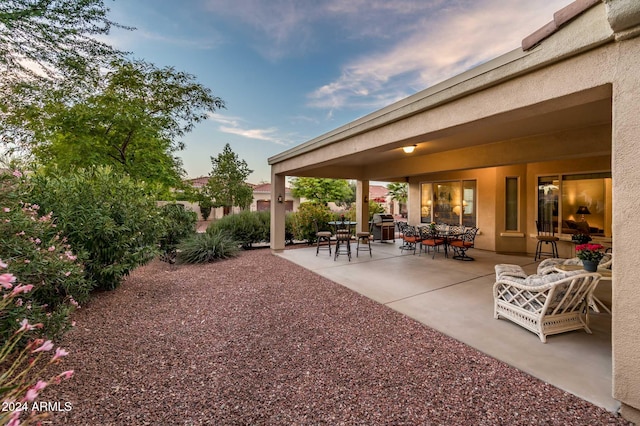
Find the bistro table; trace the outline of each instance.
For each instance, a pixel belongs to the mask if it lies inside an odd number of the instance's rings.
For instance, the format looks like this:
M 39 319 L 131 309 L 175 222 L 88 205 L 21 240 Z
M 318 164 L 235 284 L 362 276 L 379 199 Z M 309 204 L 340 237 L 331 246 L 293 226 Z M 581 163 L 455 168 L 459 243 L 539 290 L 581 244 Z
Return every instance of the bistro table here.
M 608 313 L 611 314 L 611 310 L 599 299 L 595 295 L 594 297 L 593 291 L 588 302 L 589 305 L 595 312 L 600 313 L 598 305 Z M 559 272 L 567 272 L 583 270 L 585 269 L 581 265 L 561 264 L 562 265 L 557 265 L 553 268 Z M 601 281 L 612 281 L 612 270 L 605 268 L 598 268 L 595 272 L 601 275 Z

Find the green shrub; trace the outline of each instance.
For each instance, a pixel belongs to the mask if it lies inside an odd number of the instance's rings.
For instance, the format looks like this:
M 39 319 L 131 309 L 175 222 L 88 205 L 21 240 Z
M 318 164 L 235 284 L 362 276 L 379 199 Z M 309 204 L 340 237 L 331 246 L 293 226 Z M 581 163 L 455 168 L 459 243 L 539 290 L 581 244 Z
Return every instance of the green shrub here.
M 163 234 L 160 239 L 159 247 L 162 255 L 173 258 L 177 246 L 180 242 L 196 233 L 196 228 L 197 216 L 195 212 L 186 209 L 183 204 L 170 203 L 162 206 L 159 210 L 163 220 Z
M 372 219 L 374 214 L 379 213 L 384 213 L 384 207 L 380 204 L 370 199 L 369 204 L 369 221 L 373 220 Z M 356 221 L 356 208 L 352 208 L 344 212 L 345 218 L 351 221 Z
M 270 230 L 270 216 L 269 212 L 260 212 L 242 211 L 242 212 L 225 216 L 212 224 L 208 227 L 207 232 L 214 231 L 224 231 L 241 244 L 244 249 L 251 248 L 252 244 L 267 241 L 269 240 Z
M 200 208 L 202 219 L 206 221 L 209 217 L 211 213 L 213 207 L 213 203 L 211 197 L 204 192 L 199 192 L 197 197 L 197 201 Z
M 180 263 L 195 264 L 212 262 L 218 260 L 236 256 L 239 251 L 239 243 L 222 230 L 218 230 L 208 229 L 206 233 L 195 234 L 178 245 L 177 260 Z
M 295 239 L 300 240 L 305 240 L 310 244 L 315 242 L 315 227 L 313 221 L 315 218 L 318 222 L 319 230 L 331 230 L 327 222 L 335 219 L 328 206 L 319 203 L 311 202 L 307 202 L 300 204 L 298 211 L 292 214 L 291 220 L 292 230 Z
M 37 205 L 23 203 L 19 200 L 28 199 L 28 187 L 17 177 L 4 173 L 0 177 L 0 263 L 6 264 L 6 272 L 20 277 L 22 283 L 34 285 L 32 290 L 16 298 L 16 302 L 0 316 L 0 340 L 9 336 L 20 327 L 19 321 L 26 319 L 32 324 L 41 323 L 45 326 L 39 331 L 50 338 L 58 337 L 69 328 L 69 315 L 78 302 L 83 303 L 88 299 L 91 283 L 84 278 L 82 265 L 52 219 L 52 213 L 40 214 L 45 211 Z
M 296 218 L 294 213 L 287 213 L 285 216 L 285 242 L 288 244 L 294 244 L 295 234 L 294 230 Z
M 71 175 L 65 176 L 37 175 L 32 178 L 32 201 L 40 205 L 47 211 L 53 211 L 55 219 L 61 232 L 68 237 L 69 242 L 76 250 L 86 253 L 85 272 L 87 278 L 95 283 L 97 288 L 109 290 L 116 288 L 130 271 L 154 258 L 158 251 L 158 243 L 163 230 L 160 212 L 144 184 L 135 182 L 126 175 L 117 173 L 107 166 L 78 171 Z

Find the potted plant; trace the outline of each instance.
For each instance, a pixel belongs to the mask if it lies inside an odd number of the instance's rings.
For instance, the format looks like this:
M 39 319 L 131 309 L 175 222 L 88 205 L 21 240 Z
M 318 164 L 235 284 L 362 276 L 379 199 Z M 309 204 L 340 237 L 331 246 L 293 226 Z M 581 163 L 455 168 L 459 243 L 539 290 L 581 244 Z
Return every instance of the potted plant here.
M 576 246 L 577 257 L 582 260 L 585 271 L 594 272 L 597 270 L 598 264 L 605 254 L 601 250 L 605 247 L 599 244 L 591 244 L 587 243 Z
M 575 233 L 577 234 L 573 234 L 571 238 L 574 243 L 579 244 L 584 244 L 589 242 L 593 240 L 592 239 L 589 235 L 581 233 Z

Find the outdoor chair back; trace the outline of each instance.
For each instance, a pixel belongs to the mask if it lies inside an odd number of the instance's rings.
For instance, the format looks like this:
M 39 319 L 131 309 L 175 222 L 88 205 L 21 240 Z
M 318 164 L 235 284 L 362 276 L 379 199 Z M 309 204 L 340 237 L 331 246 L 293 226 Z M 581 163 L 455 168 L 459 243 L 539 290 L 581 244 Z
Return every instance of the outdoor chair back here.
M 437 226 L 433 228 L 426 226 L 428 227 L 420 227 L 420 234 L 421 237 L 420 242 L 420 254 L 423 250 L 428 254 L 430 249 L 433 248 L 433 254 L 432 258 L 435 258 L 436 251 L 439 251 L 439 246 L 444 246 L 445 257 L 449 257 L 448 256 L 446 245 L 446 235 L 443 233 L 446 233 L 448 227 L 442 228 L 439 231 Z
M 537 235 L 537 243 L 534 261 L 538 260 L 544 256 L 549 256 L 553 258 L 559 257 L 558 255 L 557 242 L 559 238 L 555 236 L 555 230 L 553 224 L 547 221 L 536 221 Z M 543 251 L 543 247 L 547 246 L 550 246 L 551 251 Z
M 468 256 L 467 251 L 474 247 L 475 239 L 479 229 L 476 227 L 471 227 L 465 229 L 464 233 L 458 238 L 452 240 L 448 243 L 454 249 L 454 254 L 453 258 L 457 260 L 470 261 L 474 260 L 472 257 Z

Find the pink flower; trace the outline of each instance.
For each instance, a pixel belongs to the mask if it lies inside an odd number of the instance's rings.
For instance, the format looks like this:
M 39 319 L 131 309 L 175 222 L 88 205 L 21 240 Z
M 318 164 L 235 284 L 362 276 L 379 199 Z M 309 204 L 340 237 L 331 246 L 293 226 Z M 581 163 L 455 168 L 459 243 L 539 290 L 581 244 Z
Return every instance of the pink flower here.
M 17 169 L 12 172 L 12 174 L 13 176 L 19 178 L 23 176 L 21 172 Z
M 26 395 L 22 399 L 23 401 L 27 401 L 31 402 L 32 401 L 38 397 L 38 390 L 37 392 L 34 388 L 28 390 Z
M 69 271 L 68 271 L 64 273 L 65 277 L 66 277 L 70 276 L 71 272 Z
M 73 375 L 74 374 L 74 370 L 69 370 L 64 372 L 63 372 L 58 375 L 57 377 L 66 379 L 70 379 Z
M 48 249 L 49 252 L 51 252 L 55 251 L 55 246 L 50 246 Z
M 54 346 L 52 342 L 53 341 L 47 340 L 41 346 L 31 352 L 33 353 L 46 351 L 50 351 Z
M 23 319 L 20 323 L 21 327 L 14 333 L 17 334 L 24 331 L 29 331 L 35 329 L 36 327 L 30 324 L 29 324 L 27 319 Z
M 23 305 L 24 302 L 22 298 L 17 298 L 19 299 L 16 299 L 14 303 L 15 303 L 15 305 L 19 307 Z
M 12 282 L 13 284 L 16 280 L 16 277 L 12 274 L 6 273 L 0 275 L 0 286 L 5 289 L 11 289 L 13 286 Z
M 68 355 L 68 352 L 65 350 L 61 348 L 56 348 L 56 350 L 51 362 L 53 362 L 60 358 Z
M 25 293 L 25 294 L 32 290 L 34 286 L 30 284 L 28 285 L 19 285 L 14 288 L 11 294 L 13 296 L 14 296 L 21 293 Z
M 41 242 L 42 241 L 38 238 L 37 238 L 34 240 L 35 244 L 40 244 Z
M 33 388 L 35 390 L 39 392 L 44 389 L 47 385 L 47 382 L 40 380 L 39 380 Z
M 4 268 L 3 269 L 7 267 L 8 265 L 5 263 L 0 259 L 0 268 Z
M 25 259 L 24 262 L 26 264 L 28 264 L 32 262 L 28 259 Z
M 20 420 L 19 418 L 21 414 L 22 410 L 21 409 L 17 409 L 19 410 L 14 411 L 11 416 L 11 420 L 7 423 L 7 426 L 19 426 L 20 424 Z
M 70 251 L 65 251 L 65 253 L 64 253 L 67 258 L 67 259 L 72 260 L 76 260 L 77 258 L 77 256 L 74 256 L 72 252 Z
M 23 401 L 25 400 L 30 402 L 34 401 L 37 397 L 40 391 L 44 389 L 47 385 L 47 382 L 45 382 L 41 380 L 39 380 L 36 384 L 28 390 Z

